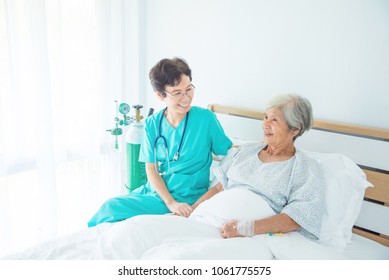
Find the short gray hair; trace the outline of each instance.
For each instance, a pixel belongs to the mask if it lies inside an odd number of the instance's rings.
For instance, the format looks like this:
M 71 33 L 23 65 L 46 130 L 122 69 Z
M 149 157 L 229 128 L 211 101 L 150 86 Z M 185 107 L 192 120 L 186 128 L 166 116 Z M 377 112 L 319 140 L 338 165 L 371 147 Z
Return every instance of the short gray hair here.
M 269 102 L 267 109 L 273 108 L 278 109 L 282 112 L 286 122 L 290 129 L 298 129 L 299 133 L 294 137 L 294 140 L 312 127 L 313 123 L 313 113 L 311 104 L 308 99 L 296 94 L 284 94 L 273 97 Z

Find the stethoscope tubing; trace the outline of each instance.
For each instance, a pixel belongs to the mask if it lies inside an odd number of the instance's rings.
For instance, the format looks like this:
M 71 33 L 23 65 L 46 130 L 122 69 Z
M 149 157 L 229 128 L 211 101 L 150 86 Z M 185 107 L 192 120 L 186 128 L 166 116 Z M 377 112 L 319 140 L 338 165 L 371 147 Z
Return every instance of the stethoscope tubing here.
M 160 175 L 165 175 L 169 172 L 170 168 L 170 161 L 168 149 L 168 144 L 166 139 L 162 134 L 162 124 L 163 118 L 167 109 L 167 106 L 163 111 L 160 118 L 159 122 L 158 131 L 158 135 L 155 140 L 154 143 L 154 153 L 156 168 L 157 173 Z M 167 157 L 168 169 L 166 172 L 160 172 L 159 169 L 159 165 L 163 163 L 158 161 L 157 160 L 157 144 L 160 139 L 162 139 L 165 151 L 166 157 Z M 176 161 L 179 159 L 183 141 L 186 132 L 188 120 L 189 118 L 189 110 L 185 118 L 183 133 L 181 137 L 178 149 L 174 156 L 172 161 Z M 157 167 L 158 165 L 158 169 L 157 171 Z

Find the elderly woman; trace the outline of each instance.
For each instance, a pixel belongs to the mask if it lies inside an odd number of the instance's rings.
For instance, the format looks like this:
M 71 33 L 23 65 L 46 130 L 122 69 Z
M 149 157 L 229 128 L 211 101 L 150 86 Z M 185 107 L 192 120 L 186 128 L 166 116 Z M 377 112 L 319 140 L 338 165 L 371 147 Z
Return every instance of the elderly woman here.
M 284 233 L 292 231 L 299 231 L 308 238 L 318 239 L 320 232 L 322 216 L 324 211 L 324 177 L 323 172 L 317 162 L 309 158 L 301 151 L 297 149 L 294 144 L 296 139 L 311 128 L 313 122 L 312 107 L 308 100 L 298 95 L 288 94 L 273 98 L 265 112 L 265 117 L 262 123 L 262 127 L 264 134 L 264 143 L 255 143 L 242 145 L 235 153 L 230 153 L 215 170 L 215 175 L 220 181 L 192 206 L 196 208 L 199 204 L 220 192 L 238 188 L 248 190 L 262 197 L 270 206 L 276 214 L 267 218 L 255 220 L 231 220 L 223 224 L 221 231 L 223 237 L 228 238 L 242 236 L 250 236 L 267 233 Z

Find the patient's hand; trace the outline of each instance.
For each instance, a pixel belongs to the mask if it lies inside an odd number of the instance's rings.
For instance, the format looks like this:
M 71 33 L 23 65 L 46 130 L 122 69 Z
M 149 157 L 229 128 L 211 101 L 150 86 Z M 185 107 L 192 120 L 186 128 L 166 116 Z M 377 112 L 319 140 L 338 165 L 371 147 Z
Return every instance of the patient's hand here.
M 221 234 L 223 238 L 229 238 L 240 237 L 242 236 L 238 234 L 237 228 L 238 222 L 235 220 L 231 220 L 222 225 Z
M 191 206 L 186 203 L 183 203 L 175 201 L 166 205 L 173 214 L 185 217 L 189 217 L 193 210 Z
M 237 221 L 235 220 L 231 220 L 227 222 L 222 226 L 221 233 L 224 238 L 239 237 L 244 237 L 251 236 L 255 235 L 254 231 L 255 225 L 255 220 L 241 220 Z

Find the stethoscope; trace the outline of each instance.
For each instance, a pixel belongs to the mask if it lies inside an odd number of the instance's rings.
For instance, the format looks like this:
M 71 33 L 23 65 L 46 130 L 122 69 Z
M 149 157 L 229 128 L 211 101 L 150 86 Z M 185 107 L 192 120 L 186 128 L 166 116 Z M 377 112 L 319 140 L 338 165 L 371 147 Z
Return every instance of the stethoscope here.
M 162 135 L 162 121 L 165 113 L 167 109 L 167 106 L 163 111 L 160 118 L 159 122 L 158 135 L 154 143 L 154 155 L 155 169 L 158 174 L 162 176 L 167 174 L 170 170 L 170 162 L 171 162 L 169 158 L 168 146 L 166 138 Z M 161 165 L 165 162 L 157 160 L 157 150 L 158 142 L 162 142 L 164 153 L 165 151 L 165 157 L 167 165 L 167 170 L 165 171 L 161 171 Z M 183 141 L 186 131 L 189 116 L 189 112 L 188 112 L 185 118 L 184 128 L 183 131 L 177 152 L 174 155 L 172 161 L 173 162 L 177 161 L 180 157 L 180 153 L 182 146 Z

